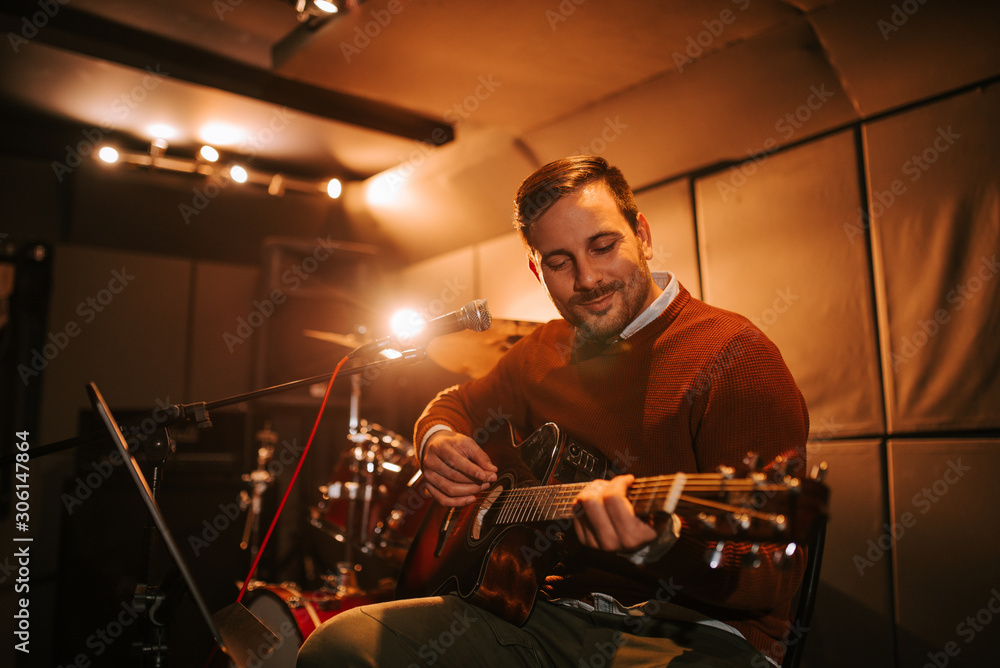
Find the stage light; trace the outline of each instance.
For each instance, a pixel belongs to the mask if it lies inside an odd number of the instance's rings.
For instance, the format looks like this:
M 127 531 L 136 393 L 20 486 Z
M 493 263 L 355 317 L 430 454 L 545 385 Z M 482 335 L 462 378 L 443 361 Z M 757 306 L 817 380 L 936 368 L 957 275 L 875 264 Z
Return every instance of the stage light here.
M 342 184 L 340 180 L 336 178 L 331 178 L 327 185 L 326 191 L 330 198 L 334 199 L 338 199 L 342 193 Z
M 151 125 L 146 128 L 148 134 L 155 139 L 160 139 L 169 140 L 175 138 L 177 134 L 177 132 L 175 128 L 164 123 L 157 123 Z
M 239 165 L 232 165 L 229 170 L 231 178 L 238 183 L 246 183 L 249 175 L 245 168 Z
M 201 147 L 199 153 L 200 157 L 207 162 L 215 163 L 219 158 L 219 154 L 217 150 L 211 146 L 205 145 Z
M 271 179 L 267 190 L 270 195 L 275 196 L 283 196 L 285 192 L 285 182 L 284 177 L 280 174 L 274 174 Z
M 111 164 L 117 162 L 119 158 L 119 154 L 117 150 L 109 146 L 104 146 L 99 150 L 98 155 L 100 159 L 106 163 Z
M 155 168 L 157 159 L 163 156 L 168 147 L 168 142 L 162 138 L 157 138 L 152 141 L 150 147 L 150 163 Z
M 394 335 L 402 339 L 409 339 L 420 333 L 426 325 L 426 320 L 415 311 L 411 309 L 403 309 L 395 313 L 390 320 L 390 328 Z
M 212 145 L 225 146 L 236 144 L 246 137 L 246 131 L 240 128 L 226 123 L 211 123 L 202 127 L 199 133 L 200 138 L 205 142 Z
M 327 1 L 329 0 L 314 0 L 313 4 L 319 9 L 324 12 L 330 14 L 336 13 L 339 11 L 337 6 L 332 2 Z

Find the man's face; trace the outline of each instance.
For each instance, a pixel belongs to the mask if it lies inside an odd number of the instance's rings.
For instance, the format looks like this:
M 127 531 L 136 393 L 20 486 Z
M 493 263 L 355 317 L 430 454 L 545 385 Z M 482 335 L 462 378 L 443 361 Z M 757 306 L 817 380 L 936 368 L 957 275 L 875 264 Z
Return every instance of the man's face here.
M 652 256 L 650 232 L 646 218 L 640 214 L 637 232 L 633 232 L 605 185 L 597 181 L 559 200 L 536 221 L 530 234 L 534 261 L 545 289 L 560 314 L 586 338 L 595 341 L 611 341 L 656 298 L 661 290 L 653 283 L 647 262 Z

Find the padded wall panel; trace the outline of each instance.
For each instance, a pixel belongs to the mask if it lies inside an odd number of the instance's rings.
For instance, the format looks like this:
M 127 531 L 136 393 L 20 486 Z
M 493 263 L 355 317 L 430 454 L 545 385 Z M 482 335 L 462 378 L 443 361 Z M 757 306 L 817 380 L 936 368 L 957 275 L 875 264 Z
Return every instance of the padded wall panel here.
M 483 296 L 478 294 L 475 274 L 476 268 L 476 254 L 475 247 L 470 246 L 407 266 L 396 275 L 400 297 L 394 301 L 394 305 L 400 308 L 411 308 L 418 311 L 436 304 L 436 300 L 447 301 L 457 308 L 471 300 Z
M 543 322 L 560 317 L 541 285 L 530 270 L 524 245 L 516 231 L 477 245 L 478 260 L 477 265 L 481 297 L 489 299 L 492 315 L 497 318 L 535 322 Z
M 729 171 L 696 181 L 696 200 L 702 260 L 703 291 L 707 302 L 744 314 L 758 324 L 778 346 L 809 404 L 812 437 L 827 438 L 881 433 L 884 425 L 869 264 L 866 245 L 845 235 L 842 224 L 856 218 L 861 202 L 854 133 L 844 132 L 744 166 L 745 179 L 734 189 Z
M 740 160 L 857 120 L 858 116 L 806 17 L 801 17 L 718 52 L 595 103 L 563 119 L 527 132 L 524 139 L 542 162 L 581 152 L 581 148 L 602 154 L 621 168 L 635 188 L 723 161 Z M 732 26 L 740 25 L 758 11 L 767 11 L 762 3 L 745 4 L 746 13 L 735 11 Z M 729 30 L 722 32 L 722 39 L 729 39 Z
M 1000 91 L 996 86 L 952 98 L 871 124 L 866 129 L 871 194 L 872 236 L 884 276 L 886 334 L 883 352 L 890 426 L 894 432 L 1000 427 L 1000 342 L 996 334 L 1000 326 L 1000 172 L 995 165 L 1000 143 L 994 120 L 1000 116 Z
M 90 408 L 84 385 L 95 380 L 112 407 L 153 408 L 158 399 L 173 404 L 184 400 L 189 318 L 188 302 L 191 273 L 190 261 L 142 254 L 100 250 L 83 247 L 60 246 L 54 254 L 54 284 L 49 321 L 51 336 L 58 339 L 65 333 L 65 346 L 46 363 L 42 413 L 43 437 L 46 442 L 75 436 L 79 409 Z
M 701 280 L 698 262 L 690 179 L 681 179 L 642 192 L 636 195 L 638 207 L 650 222 L 654 255 L 649 268 L 654 271 L 668 270 L 674 273 L 682 284 L 696 297 L 701 297 Z
M 811 466 L 825 460 L 830 468 L 826 480 L 830 490 L 830 516 L 821 570 L 821 580 L 802 665 L 809 668 L 839 668 L 843 666 L 879 668 L 893 665 L 893 631 L 891 559 L 885 549 L 878 547 L 881 536 L 885 534 L 888 515 L 884 490 L 885 474 L 880 440 L 853 441 L 809 441 L 807 455 Z
M 916 440 L 892 439 L 889 444 L 893 525 L 896 529 L 895 549 L 899 666 L 945 666 L 959 668 L 995 665 L 1000 652 L 1000 547 L 1000 515 L 996 513 L 997 481 L 1000 476 L 1000 439 L 964 440 Z
M 226 332 L 232 335 L 238 328 L 239 318 L 246 318 L 253 299 L 258 297 L 259 281 L 259 269 L 248 266 L 201 262 L 195 265 L 193 304 L 192 345 L 189 375 L 190 401 L 210 401 L 231 396 L 254 389 L 251 382 L 251 369 L 253 357 L 252 343 L 237 344 L 231 339 L 227 342 Z
M 1000 50 L 989 47 L 1000 27 L 1000 4 L 978 0 L 954 0 L 944 3 L 913 0 L 907 1 L 837 0 L 809 16 L 831 60 L 836 66 L 859 111 L 867 117 L 886 110 L 982 80 L 1000 73 Z

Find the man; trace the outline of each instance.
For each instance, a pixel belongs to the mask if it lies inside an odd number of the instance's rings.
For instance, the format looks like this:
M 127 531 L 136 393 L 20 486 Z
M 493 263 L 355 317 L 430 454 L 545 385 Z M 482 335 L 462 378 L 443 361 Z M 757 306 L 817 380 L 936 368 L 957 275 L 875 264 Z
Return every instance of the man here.
M 655 522 L 637 516 L 626 494 L 635 477 L 715 471 L 721 465 L 735 466 L 751 450 L 767 461 L 779 455 L 802 467 L 808 426 L 806 406 L 776 347 L 745 318 L 696 301 L 670 273 L 653 276 L 646 263 L 653 255 L 650 227 L 619 170 L 597 156 L 578 156 L 549 163 L 524 180 L 515 200 L 515 223 L 528 250 L 530 266 L 564 319 L 548 322 L 517 343 L 487 376 L 439 394 L 415 425 L 423 472 L 431 496 L 446 507 L 470 504 L 497 479 L 498 469 L 486 447 L 471 438 L 498 413 L 506 414 L 517 433 L 524 437 L 546 422 L 555 422 L 574 440 L 596 448 L 626 474 L 587 484 L 575 499 L 577 510 L 561 561 L 546 578 L 527 623 L 516 625 L 452 596 L 394 602 L 345 612 L 308 638 L 299 655 L 299 666 L 589 666 L 767 666 L 781 661 L 781 637 L 788 629 L 789 602 L 800 583 L 804 562 L 798 553 L 783 570 L 769 558 L 776 548 L 760 548 L 761 565 L 755 569 L 740 568 L 751 545 L 727 543 L 713 569 L 704 558 L 714 544 L 696 538 L 676 516 Z

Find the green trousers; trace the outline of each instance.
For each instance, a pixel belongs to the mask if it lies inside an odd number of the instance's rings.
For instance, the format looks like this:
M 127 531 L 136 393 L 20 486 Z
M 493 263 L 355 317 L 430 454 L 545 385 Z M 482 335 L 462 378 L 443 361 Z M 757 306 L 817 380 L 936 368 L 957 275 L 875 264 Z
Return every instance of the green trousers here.
M 403 668 L 471 668 L 475 667 L 596 668 L 635 666 L 705 667 L 774 668 L 751 644 L 734 634 L 703 625 L 644 617 L 625 617 L 608 613 L 587 612 L 538 600 L 525 626 L 518 627 L 453 595 L 391 602 L 350 609 L 330 619 L 308 637 L 298 654 L 297 668 L 345 668 L 368 667 Z

